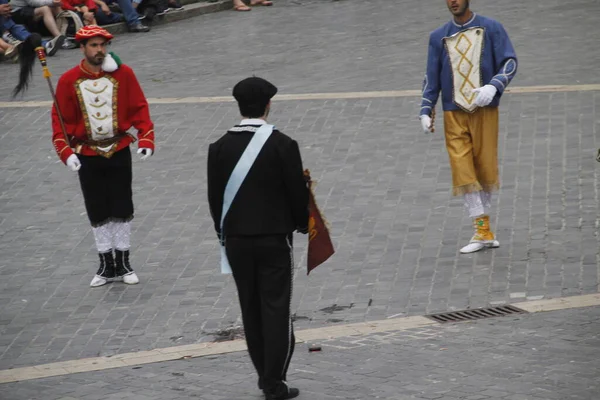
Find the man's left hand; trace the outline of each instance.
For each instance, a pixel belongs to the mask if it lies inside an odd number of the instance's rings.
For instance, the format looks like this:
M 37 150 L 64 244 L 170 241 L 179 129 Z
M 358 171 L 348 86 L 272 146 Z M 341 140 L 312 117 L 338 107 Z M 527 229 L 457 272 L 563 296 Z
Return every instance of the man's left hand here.
M 147 148 L 139 148 L 137 152 L 138 154 L 142 154 L 143 155 L 139 158 L 143 161 L 150 157 L 153 153 L 153 152 L 151 149 Z
M 483 107 L 487 106 L 492 102 L 494 98 L 497 93 L 497 90 L 495 86 L 489 84 L 482 87 L 473 90 L 473 92 L 477 94 L 475 101 L 475 105 L 479 107 Z

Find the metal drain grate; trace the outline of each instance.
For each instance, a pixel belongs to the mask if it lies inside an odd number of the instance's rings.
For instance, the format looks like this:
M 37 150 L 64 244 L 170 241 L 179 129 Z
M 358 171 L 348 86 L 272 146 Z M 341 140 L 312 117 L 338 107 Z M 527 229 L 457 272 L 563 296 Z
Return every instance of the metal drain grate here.
M 523 314 L 528 312 L 513 306 L 508 305 L 506 306 L 502 306 L 487 308 L 467 310 L 434 314 L 426 315 L 426 317 L 440 323 L 447 323 L 468 321 L 489 318 L 500 317 L 517 314 Z

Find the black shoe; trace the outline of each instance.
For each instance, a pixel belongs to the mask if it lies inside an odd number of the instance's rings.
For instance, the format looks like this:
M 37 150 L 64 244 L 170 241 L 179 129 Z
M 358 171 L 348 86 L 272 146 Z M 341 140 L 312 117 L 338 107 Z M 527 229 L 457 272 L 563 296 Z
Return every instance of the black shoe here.
M 271 393 L 265 393 L 265 396 L 266 400 L 283 400 L 295 398 L 299 395 L 300 391 L 296 388 L 287 388 L 287 392 L 277 394 Z
M 96 274 L 90 284 L 91 287 L 96 287 L 104 285 L 112 281 L 115 277 L 115 261 L 113 256 L 112 249 L 107 252 L 103 253 L 99 253 L 100 263 L 99 267 Z
M 169 1 L 169 4 L 168 9 L 171 11 L 179 11 L 184 10 L 184 8 L 181 4 L 179 0 L 171 0 L 173 1 Z
M 140 22 L 138 22 L 128 27 L 129 32 L 149 32 L 150 30 L 150 28 L 148 26 L 144 25 Z

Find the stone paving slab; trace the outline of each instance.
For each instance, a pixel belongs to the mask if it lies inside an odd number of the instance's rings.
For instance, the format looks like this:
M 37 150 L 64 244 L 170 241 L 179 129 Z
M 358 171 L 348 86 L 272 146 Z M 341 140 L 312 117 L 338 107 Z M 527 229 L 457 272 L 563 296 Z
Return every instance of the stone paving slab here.
M 442 135 L 420 135 L 415 115 L 418 98 L 367 99 L 275 102 L 272 122 L 299 141 L 306 164 L 318 182 L 316 197 L 328 219 L 337 251 L 335 258 L 306 277 L 305 272 L 305 236 L 296 237 L 296 275 L 293 305 L 299 329 L 466 308 L 546 297 L 555 297 L 598 292 L 599 165 L 594 159 L 594 149 L 599 147 L 600 92 L 514 94 L 505 98 L 501 112 L 500 156 L 502 188 L 494 200 L 494 224 L 502 245 L 499 249 L 461 257 L 456 250 L 472 236 L 461 200 L 450 197 L 450 173 Z M 193 105 L 154 105 L 151 110 L 157 125 L 158 152 L 150 161 L 134 163 L 136 218 L 133 223 L 132 259 L 143 283 L 132 287 L 117 284 L 92 290 L 88 285 L 98 263 L 76 176 L 59 163 L 50 145 L 47 109 L 2 109 L 0 141 L 0 298 L 0 369 L 209 341 L 241 323 L 233 279 L 219 274 L 217 243 L 206 200 L 206 147 L 239 119 L 234 103 Z
M 298 346 L 290 367 L 289 382 L 301 389 L 300 399 L 328 400 L 333 399 L 383 399 L 406 400 L 410 399 L 477 400 L 595 400 L 600 390 L 597 375 L 600 365 L 600 307 L 492 319 L 451 325 L 439 325 L 399 332 L 348 337 L 320 342 L 323 351 L 309 353 L 306 346 Z M 163 363 L 0 385 L 0 400 L 93 400 L 108 399 L 155 400 L 202 399 L 209 400 L 262 399 L 249 358 L 245 352 Z
M 229 11 L 206 15 L 156 27 L 150 33 L 121 35 L 115 39 L 112 48 L 123 60 L 134 68 L 148 97 L 228 96 L 236 82 L 252 74 L 269 78 L 285 93 L 335 92 L 421 88 L 429 33 L 450 18 L 442 1 L 343 0 L 275 0 L 275 7 L 260 7 L 245 13 Z M 473 4 L 474 10 L 501 21 L 510 34 L 519 58 L 519 72 L 512 85 L 522 86 L 591 83 L 600 83 L 597 67 L 600 63 L 600 44 L 596 39 L 600 34 L 596 16 L 600 14 L 600 3 L 595 0 L 574 0 L 567 3 L 550 0 L 541 2 L 507 0 L 503 1 L 479 1 Z M 81 53 L 77 50 L 59 52 L 48 61 L 55 78 L 79 62 Z M 0 66 L 0 101 L 8 101 L 17 75 L 17 67 L 3 62 Z M 51 99 L 38 67 L 35 80 L 25 100 L 46 100 Z

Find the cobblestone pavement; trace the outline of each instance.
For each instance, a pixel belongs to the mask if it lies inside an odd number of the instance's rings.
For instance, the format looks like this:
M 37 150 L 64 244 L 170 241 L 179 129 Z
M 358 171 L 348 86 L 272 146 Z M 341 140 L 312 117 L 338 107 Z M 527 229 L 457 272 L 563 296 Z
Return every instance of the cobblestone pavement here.
M 481 321 L 346 338 L 321 342 L 322 352 L 308 353 L 306 344 L 297 345 L 288 380 L 302 391 L 299 399 L 329 400 L 334 399 L 383 399 L 406 400 L 410 399 L 471 400 L 595 400 L 600 393 L 597 375 L 600 365 L 600 308 L 595 307 Z M 73 375 L 0 385 L 0 399 L 13 400 L 122 400 L 152 400 L 199 399 L 208 400 L 263 399 L 256 387 L 256 380 L 246 352 L 229 354 Z
M 293 306 L 299 328 L 481 306 L 526 299 L 598 292 L 599 164 L 594 161 L 594 149 L 600 147 L 600 92 L 554 93 L 507 95 L 501 108 L 501 170 L 503 187 L 494 201 L 494 222 L 502 248 L 469 256 L 459 256 L 456 249 L 472 235 L 460 200 L 451 198 L 448 162 L 441 135 L 419 135 L 416 98 L 276 102 L 272 122 L 300 141 L 305 162 L 319 182 L 316 196 L 331 225 L 337 256 L 306 278 L 304 271 L 305 237 L 297 237 L 296 259 L 298 268 Z M 47 108 L 0 109 L 0 369 L 212 340 L 220 331 L 239 325 L 239 312 L 232 278 L 217 274 L 217 245 L 205 198 L 206 146 L 239 119 L 233 103 L 191 105 L 154 105 L 151 110 L 157 126 L 158 152 L 149 162 L 134 164 L 135 215 L 132 257 L 143 283 L 132 288 L 117 284 L 97 289 L 88 288 L 97 260 L 76 177 L 57 161 L 50 144 Z M 235 81 L 256 71 L 277 83 L 282 93 L 419 88 L 424 65 L 426 33 L 448 17 L 442 6 L 425 8 L 420 1 L 405 7 L 396 2 L 347 0 L 338 2 L 285 2 L 245 14 L 225 12 L 158 28 L 148 35 L 128 35 L 114 46 L 138 72 L 148 96 L 226 95 Z M 568 4 L 551 1 L 539 3 L 509 1 L 478 4 L 484 13 L 501 19 L 511 34 L 522 61 L 517 85 L 597 83 L 598 43 L 593 41 L 598 2 L 577 0 Z M 51 61 L 55 72 L 74 64 L 80 55 L 66 52 Z M 26 100 L 48 99 L 39 76 Z M 14 66 L 0 66 L 2 97 L 10 86 L 4 77 L 15 73 Z M 577 41 L 584 31 L 591 40 Z

